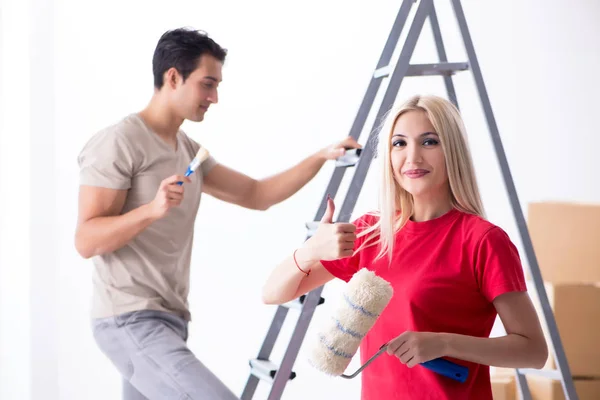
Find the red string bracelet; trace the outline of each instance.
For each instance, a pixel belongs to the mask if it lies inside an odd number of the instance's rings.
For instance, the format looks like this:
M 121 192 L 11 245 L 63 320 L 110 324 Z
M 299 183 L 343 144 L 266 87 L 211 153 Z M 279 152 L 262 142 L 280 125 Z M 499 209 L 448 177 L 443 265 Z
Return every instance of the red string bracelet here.
M 293 258 L 296 265 L 298 269 L 308 277 L 312 270 L 310 268 L 307 273 L 306 271 L 305 271 L 301 268 L 300 267 L 296 259 L 296 253 L 298 249 L 296 249 L 293 253 Z

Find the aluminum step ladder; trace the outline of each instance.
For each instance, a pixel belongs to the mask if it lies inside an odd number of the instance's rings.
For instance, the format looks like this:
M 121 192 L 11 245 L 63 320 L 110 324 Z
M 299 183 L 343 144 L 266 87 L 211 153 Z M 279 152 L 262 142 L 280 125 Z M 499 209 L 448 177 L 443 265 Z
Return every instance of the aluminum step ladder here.
M 549 344 L 557 364 L 557 370 L 515 369 L 517 385 L 523 400 L 531 400 L 531 395 L 525 375 L 540 375 L 561 381 L 566 400 L 578 399 L 556 323 L 543 283 L 542 277 L 533 248 L 500 137 L 460 0 L 450 0 L 452 4 L 468 58 L 467 62 L 448 62 L 436 13 L 433 0 L 403 0 L 349 134 L 358 141 L 369 116 L 383 80 L 388 77 L 389 82 L 368 138 L 367 144 L 376 137 L 383 116 L 393 105 L 404 77 L 437 75 L 443 77 L 448 99 L 458 107 L 458 103 L 452 76 L 458 72 L 470 70 L 473 75 L 512 208 L 525 251 L 531 275 L 541 304 L 541 321 L 547 325 L 550 338 Z M 271 324 L 256 358 L 249 361 L 250 374 L 242 394 L 241 400 L 251 400 L 261 380 L 271 386 L 267 400 L 281 400 L 287 382 L 297 377 L 293 367 L 316 308 L 325 301 L 321 296 L 323 286 L 291 302 L 278 306 Z M 312 222 L 307 223 L 307 240 L 313 234 L 326 209 L 327 194 L 335 198 L 346 171 L 353 168 L 354 174 L 340 210 L 337 222 L 349 222 L 374 155 L 373 146 L 369 145 L 360 150 L 351 151 L 342 159 L 337 160 L 335 169 Z M 429 64 L 409 64 L 425 22 L 428 16 L 440 62 Z M 290 308 L 295 309 L 299 316 L 282 360 L 277 364 L 269 359 Z M 396 64 L 392 67 L 392 57 L 414 3 L 419 3 Z

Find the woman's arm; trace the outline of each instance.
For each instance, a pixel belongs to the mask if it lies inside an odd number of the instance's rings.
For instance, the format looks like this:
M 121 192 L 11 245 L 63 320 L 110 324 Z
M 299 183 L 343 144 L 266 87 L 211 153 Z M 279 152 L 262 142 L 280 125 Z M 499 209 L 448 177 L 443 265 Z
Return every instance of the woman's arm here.
M 545 365 L 548 355 L 547 344 L 543 334 L 537 314 L 528 294 L 524 292 L 510 292 L 497 297 L 493 302 L 496 309 L 506 330 L 506 336 L 494 338 L 479 338 L 453 334 L 444 334 L 447 356 L 492 366 L 512 368 L 541 368 Z
M 297 298 L 304 294 L 318 288 L 331 280 L 335 277 L 326 270 L 320 262 L 314 261 L 308 256 L 309 250 L 305 247 L 301 247 L 296 253 L 296 259 L 301 269 L 307 271 L 311 270 L 309 277 L 299 270 L 295 263 L 292 255 L 283 260 L 271 274 L 268 279 L 263 289 L 262 297 L 265 304 L 282 304 Z
M 332 223 L 335 207 L 332 199 L 328 199 L 327 209 L 314 236 L 309 239 L 295 253 L 290 255 L 277 266 L 271 274 L 263 288 L 262 298 L 265 304 L 282 304 L 292 300 L 314 289 L 323 285 L 335 277 L 325 269 L 319 260 L 334 260 L 349 257 L 353 254 L 356 237 L 356 225 L 349 223 Z M 303 271 L 311 273 L 306 275 Z
M 523 292 L 511 292 L 500 295 L 494 299 L 493 303 L 503 323 L 507 334 L 501 337 L 493 338 L 483 338 L 450 333 L 416 332 L 405 332 L 390 342 L 388 349 L 388 354 L 396 354 L 404 364 L 410 367 L 437 358 L 445 356 L 485 365 L 510 368 L 541 368 L 545 365 L 548 355 L 547 345 L 540 324 L 537 314 L 527 293 Z

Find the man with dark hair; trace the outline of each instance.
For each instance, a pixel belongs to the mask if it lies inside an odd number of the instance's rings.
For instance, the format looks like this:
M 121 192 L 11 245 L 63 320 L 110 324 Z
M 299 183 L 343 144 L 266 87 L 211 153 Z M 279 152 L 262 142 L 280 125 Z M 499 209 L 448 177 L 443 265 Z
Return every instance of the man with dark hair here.
M 154 53 L 153 62 L 154 85 L 156 89 L 160 90 L 164 82 L 164 74 L 170 67 L 175 67 L 182 77 L 184 82 L 192 72 L 196 69 L 199 55 L 207 54 L 223 64 L 228 52 L 220 46 L 212 39 L 200 32 L 183 29 L 176 29 L 163 34 L 158 43 Z
M 227 52 L 204 33 L 189 29 L 176 29 L 163 34 L 156 47 L 153 62 L 155 92 L 146 108 L 130 115 L 95 134 L 84 147 L 79 155 L 80 177 L 79 212 L 75 241 L 76 250 L 85 258 L 93 258 L 94 263 L 92 316 L 94 337 L 101 350 L 112 362 L 124 378 L 123 398 L 127 400 L 140 399 L 182 399 L 225 400 L 238 398 L 199 361 L 186 345 L 190 313 L 188 307 L 190 264 L 194 224 L 202 193 L 206 193 L 224 201 L 250 209 L 264 210 L 292 196 L 315 176 L 326 161 L 340 157 L 347 148 L 360 148 L 352 137 L 319 151 L 289 169 L 266 179 L 257 180 L 220 164 L 210 155 L 190 177 L 181 175 L 202 147 L 179 129 L 185 120 L 202 121 L 209 107 L 218 102 L 218 89 Z

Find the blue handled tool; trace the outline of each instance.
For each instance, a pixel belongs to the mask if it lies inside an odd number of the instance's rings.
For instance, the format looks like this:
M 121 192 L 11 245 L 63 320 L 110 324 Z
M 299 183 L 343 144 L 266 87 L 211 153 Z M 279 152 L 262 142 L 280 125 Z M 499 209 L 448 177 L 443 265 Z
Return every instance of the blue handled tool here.
M 439 374 L 458 381 L 464 383 L 468 376 L 468 368 L 464 366 L 454 363 L 442 358 L 438 358 L 419 364 Z
M 204 161 L 209 157 L 209 152 L 205 148 L 201 147 L 193 160 L 189 164 L 185 173 L 184 176 L 187 177 L 194 173 L 196 170 L 201 164 Z M 176 183 L 181 186 L 184 183 L 180 181 Z
M 457 381 L 463 383 L 465 382 L 468 376 L 468 368 L 441 358 L 437 358 L 420 364 L 422 366 L 432 371 L 441 375 Z M 353 374 L 349 375 L 342 374 L 341 377 L 348 379 L 352 379 L 356 376 L 376 358 L 381 354 L 387 350 L 387 343 L 380 347 L 379 351 L 368 360 L 356 371 Z

